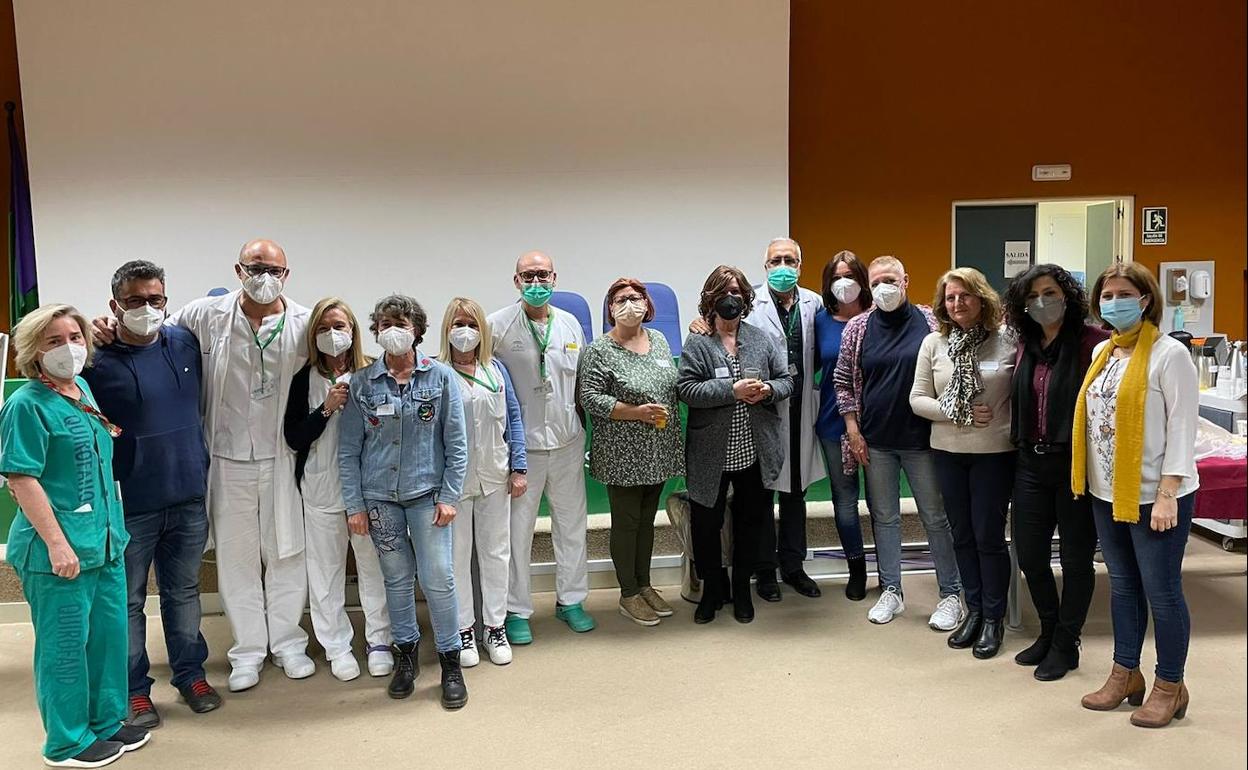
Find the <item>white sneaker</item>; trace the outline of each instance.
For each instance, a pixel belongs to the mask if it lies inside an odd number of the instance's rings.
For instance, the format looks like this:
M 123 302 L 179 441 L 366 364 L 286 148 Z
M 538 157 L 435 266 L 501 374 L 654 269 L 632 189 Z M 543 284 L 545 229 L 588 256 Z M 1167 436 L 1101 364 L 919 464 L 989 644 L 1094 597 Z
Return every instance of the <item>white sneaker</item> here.
M 929 620 L 929 626 L 934 630 L 945 632 L 952 631 L 962 622 L 966 615 L 965 610 L 960 598 L 956 595 L 950 595 L 941 599 Z
M 281 667 L 289 679 L 301 679 L 310 677 L 315 673 L 316 667 L 314 661 L 303 652 L 279 656 L 274 656 L 276 664 Z
M 375 677 L 381 677 L 390 675 L 393 671 L 394 665 L 394 660 L 393 655 L 389 649 L 378 647 L 369 650 L 367 666 L 370 676 Z
M 260 671 L 259 667 L 251 666 L 239 666 L 233 668 L 228 679 L 228 689 L 232 692 L 239 692 L 252 688 L 258 684 L 260 677 Z
M 869 621 L 876 624 L 886 624 L 890 622 L 897 616 L 903 613 L 905 609 L 903 598 L 897 588 L 889 586 L 882 593 L 878 601 L 868 613 Z
M 491 662 L 497 665 L 506 665 L 512 661 L 512 651 L 503 626 L 497 627 L 486 627 L 486 637 L 484 645 L 489 655 Z
M 473 667 L 479 664 L 480 660 L 479 652 L 477 648 L 474 629 L 470 628 L 460 631 L 461 648 L 460 657 L 460 663 L 461 667 Z
M 359 677 L 361 673 L 358 663 L 353 654 L 349 653 L 348 654 L 330 661 L 331 671 L 332 675 L 337 679 L 344 682 L 350 681 Z

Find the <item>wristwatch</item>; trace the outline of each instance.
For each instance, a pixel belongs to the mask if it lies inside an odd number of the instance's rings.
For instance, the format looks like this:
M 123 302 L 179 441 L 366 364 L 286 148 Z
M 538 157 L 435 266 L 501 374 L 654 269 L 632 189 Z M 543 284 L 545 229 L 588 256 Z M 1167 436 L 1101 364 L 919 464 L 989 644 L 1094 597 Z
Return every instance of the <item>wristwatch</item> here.
M 527 475 L 527 469 L 513 469 L 511 472 L 516 474 L 523 475 Z

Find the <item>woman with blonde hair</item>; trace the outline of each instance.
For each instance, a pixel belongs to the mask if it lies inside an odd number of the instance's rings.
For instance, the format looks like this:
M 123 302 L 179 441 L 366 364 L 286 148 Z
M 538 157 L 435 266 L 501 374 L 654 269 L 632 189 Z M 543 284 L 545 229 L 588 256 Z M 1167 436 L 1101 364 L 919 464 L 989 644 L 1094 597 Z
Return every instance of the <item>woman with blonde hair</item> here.
M 308 362 L 292 379 L 284 421 L 285 442 L 296 452 L 295 479 L 303 500 L 306 557 L 311 618 L 317 641 L 322 645 L 334 676 L 343 682 L 358 678 L 361 671 L 352 651 L 353 629 L 345 608 L 345 575 L 348 544 L 355 551 L 360 601 L 365 613 L 368 672 L 375 677 L 390 675 L 393 668 L 385 590 L 377 553 L 368 534 L 367 516 L 362 513 L 348 519 L 339 476 L 338 453 L 339 415 L 347 402 L 350 374 L 372 363 L 363 353 L 358 321 L 349 306 L 336 296 L 318 301 L 311 314 L 306 335 Z
M 46 735 L 43 751 L 44 763 L 53 767 L 101 767 L 144 745 L 151 735 L 144 729 L 123 725 L 128 710 L 127 593 L 124 553 L 129 539 L 112 472 L 113 440 L 121 432 L 100 411 L 87 383 L 79 376 L 92 354 L 91 330 L 85 318 L 70 305 L 45 305 L 28 314 L 13 332 L 17 368 L 29 380 L 9 398 L 0 412 L 0 473 L 5 476 L 18 509 L 8 535 L 6 557 L 16 572 L 29 606 L 35 638 L 34 667 L 35 692 Z
M 512 654 L 505 630 L 510 563 L 510 500 L 524 494 L 527 488 L 526 442 L 519 404 L 511 378 L 504 364 L 493 356 L 492 338 L 482 306 L 470 299 L 459 297 L 452 299 L 443 316 L 440 359 L 457 373 L 463 402 L 468 441 L 468 467 L 453 526 L 454 566 L 462 665 L 469 667 L 479 664 L 475 625 L 475 611 L 471 564 L 475 550 L 478 562 L 484 632 L 483 644 L 495 665 L 511 663 Z
M 909 402 L 915 414 L 931 421 L 931 442 L 938 481 L 953 535 L 954 547 L 967 606 L 966 616 L 947 641 L 955 649 L 971 648 L 974 657 L 985 660 L 998 654 L 1002 642 L 1011 565 L 1005 539 L 1007 513 L 1014 482 L 1015 451 L 1011 439 L 1010 388 L 1016 356 L 1016 337 L 1002 325 L 1001 301 L 982 273 L 972 268 L 959 268 L 946 272 L 938 282 L 932 309 L 939 329 L 926 337 L 920 348 Z

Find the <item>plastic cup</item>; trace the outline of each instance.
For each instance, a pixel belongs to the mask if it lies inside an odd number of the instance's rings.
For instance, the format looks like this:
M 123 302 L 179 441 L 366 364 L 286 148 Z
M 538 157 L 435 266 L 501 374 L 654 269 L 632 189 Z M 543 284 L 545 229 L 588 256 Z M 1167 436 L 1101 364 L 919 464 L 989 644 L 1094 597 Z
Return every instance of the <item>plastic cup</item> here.
M 754 367 L 748 367 L 743 369 L 743 378 L 749 380 L 757 380 L 761 379 L 761 370 Z

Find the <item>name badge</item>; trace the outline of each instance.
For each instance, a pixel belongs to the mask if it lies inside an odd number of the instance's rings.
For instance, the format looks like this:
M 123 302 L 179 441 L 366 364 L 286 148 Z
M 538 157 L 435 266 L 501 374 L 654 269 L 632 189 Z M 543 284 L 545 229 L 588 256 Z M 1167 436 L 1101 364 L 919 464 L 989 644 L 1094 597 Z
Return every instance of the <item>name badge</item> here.
M 543 380 L 534 390 L 539 395 L 545 396 L 553 394 L 553 383 L 549 380 Z
M 277 390 L 276 385 L 276 381 L 272 379 L 262 380 L 259 386 L 253 389 L 251 393 L 253 400 L 263 400 L 271 397 L 275 395 Z
M 376 407 L 376 416 L 393 416 L 395 413 L 395 407 L 393 402 L 387 402 Z
M 996 361 L 980 361 L 980 370 L 984 372 L 994 372 L 1000 370 L 1000 362 Z
M 578 344 L 574 342 L 570 342 L 565 344 L 564 348 L 565 352 L 574 352 L 578 350 Z
M 660 368 L 671 368 L 672 364 L 671 360 L 663 359 L 659 359 L 655 364 Z
M 718 367 L 714 369 L 713 377 L 718 378 L 727 378 L 731 376 L 729 367 Z

